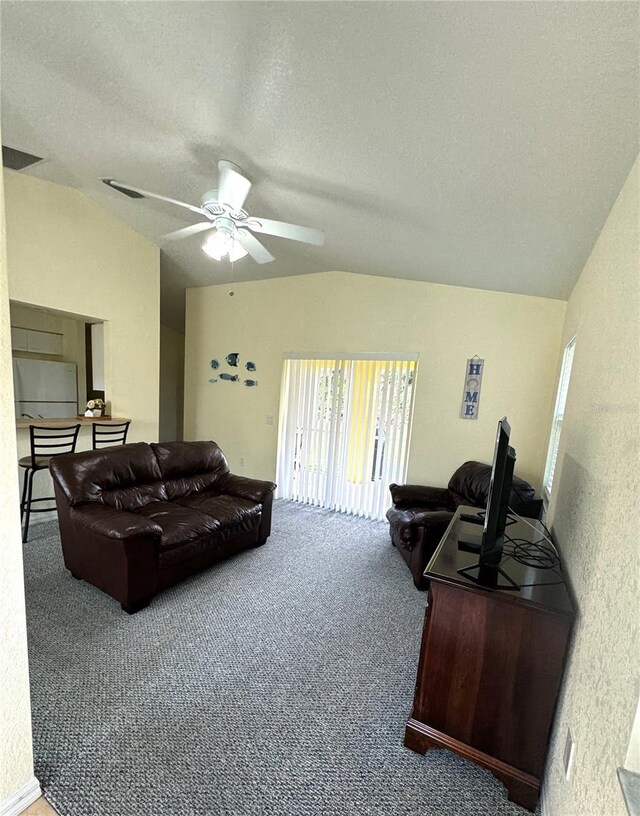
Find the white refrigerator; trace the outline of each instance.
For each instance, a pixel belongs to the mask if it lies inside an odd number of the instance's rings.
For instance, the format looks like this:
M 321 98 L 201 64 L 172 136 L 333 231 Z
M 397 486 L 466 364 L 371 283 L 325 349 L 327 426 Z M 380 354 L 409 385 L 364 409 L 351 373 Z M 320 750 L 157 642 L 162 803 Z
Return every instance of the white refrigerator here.
M 49 418 L 58 418 L 75 417 L 78 411 L 77 398 L 77 376 L 75 363 L 68 363 L 26 358 L 13 358 L 15 412 L 16 417 Z

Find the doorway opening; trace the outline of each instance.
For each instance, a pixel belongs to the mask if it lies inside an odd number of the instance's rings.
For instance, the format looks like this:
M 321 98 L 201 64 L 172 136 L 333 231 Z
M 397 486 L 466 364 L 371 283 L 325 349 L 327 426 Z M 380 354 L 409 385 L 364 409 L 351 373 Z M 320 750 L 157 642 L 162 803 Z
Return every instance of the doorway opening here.
M 296 501 L 374 519 L 383 519 L 388 505 L 388 484 L 406 481 L 418 354 L 386 355 L 378 354 L 340 355 L 333 358 L 306 355 L 287 355 L 284 362 L 279 429 L 278 460 L 278 495 Z
M 104 323 L 100 320 L 44 308 L 30 304 L 10 301 L 10 315 L 15 407 L 16 417 L 28 419 L 75 418 L 86 410 L 88 400 L 99 398 L 105 400 L 105 362 Z

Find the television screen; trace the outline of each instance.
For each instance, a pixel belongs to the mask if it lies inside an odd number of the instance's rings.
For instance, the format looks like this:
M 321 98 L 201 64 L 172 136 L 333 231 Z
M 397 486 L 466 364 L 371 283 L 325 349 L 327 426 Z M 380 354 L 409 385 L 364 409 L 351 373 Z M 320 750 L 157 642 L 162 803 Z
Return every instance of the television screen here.
M 509 444 L 511 428 L 505 416 L 498 423 L 490 483 L 480 555 L 480 563 L 488 565 L 498 565 L 501 561 L 503 538 L 507 520 L 515 460 L 515 451 Z
M 514 450 L 509 444 L 511 429 L 505 416 L 498 423 L 483 532 L 479 552 L 478 564 L 457 571 L 477 583 L 489 587 L 507 589 L 520 589 L 500 567 L 504 541 L 504 535 L 508 517 L 509 506 L 516 455 Z M 502 575 L 507 583 L 498 586 L 498 575 Z

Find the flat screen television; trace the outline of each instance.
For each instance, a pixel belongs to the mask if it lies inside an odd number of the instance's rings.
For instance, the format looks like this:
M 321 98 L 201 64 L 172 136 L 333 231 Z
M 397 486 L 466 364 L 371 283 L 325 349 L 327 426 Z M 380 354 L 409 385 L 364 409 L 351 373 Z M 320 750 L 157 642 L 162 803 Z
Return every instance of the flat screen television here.
M 468 578 L 486 586 L 497 587 L 499 574 L 509 583 L 498 588 L 519 589 L 518 585 L 500 568 L 502 556 L 505 529 L 507 525 L 509 506 L 516 455 L 515 451 L 509 444 L 511 429 L 506 416 L 498 422 L 488 497 L 478 563 L 459 571 Z

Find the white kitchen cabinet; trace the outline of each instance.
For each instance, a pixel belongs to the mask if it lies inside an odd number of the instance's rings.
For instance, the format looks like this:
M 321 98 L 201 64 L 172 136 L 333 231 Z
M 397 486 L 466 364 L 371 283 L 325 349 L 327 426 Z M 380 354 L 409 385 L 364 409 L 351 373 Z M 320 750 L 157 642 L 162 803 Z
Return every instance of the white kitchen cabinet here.
M 62 355 L 63 351 L 62 334 L 40 331 L 28 330 L 27 337 L 28 351 L 38 353 L 52 355 Z
M 12 341 L 12 351 L 26 351 L 46 355 L 52 355 L 61 356 L 63 353 L 63 338 L 62 334 L 58 333 L 26 329 L 18 327 L 11 327 Z
M 28 351 L 27 340 L 27 329 L 11 326 L 11 335 L 12 351 Z

